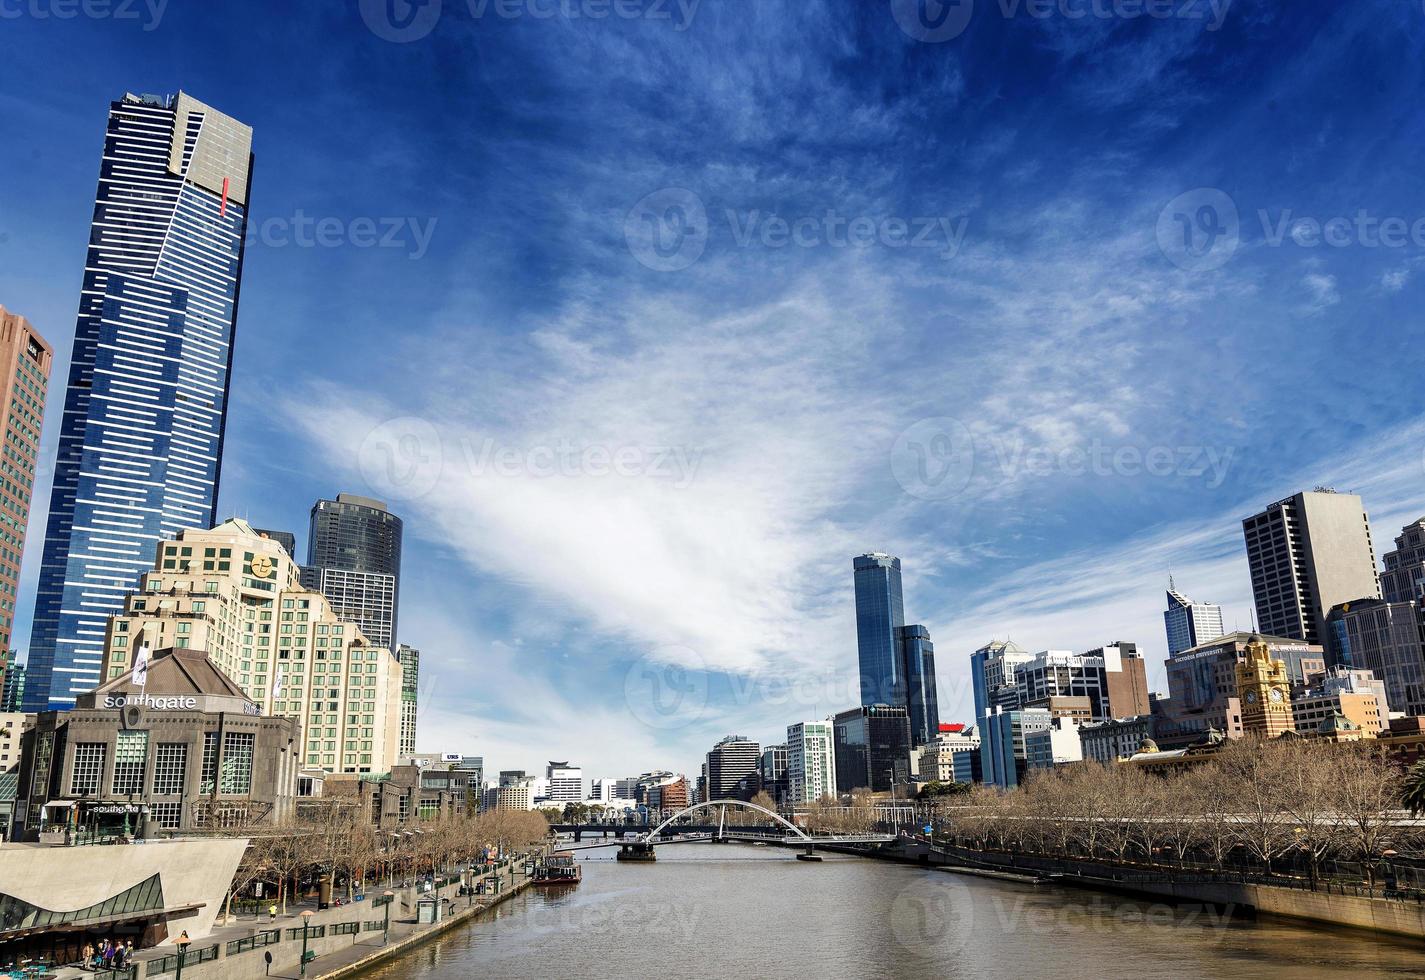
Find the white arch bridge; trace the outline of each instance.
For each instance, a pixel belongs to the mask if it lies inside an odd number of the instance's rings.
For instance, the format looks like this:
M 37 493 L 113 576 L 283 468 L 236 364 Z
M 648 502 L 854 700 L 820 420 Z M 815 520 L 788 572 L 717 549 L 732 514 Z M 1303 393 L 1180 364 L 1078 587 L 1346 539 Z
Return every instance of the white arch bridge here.
M 895 840 L 895 835 L 870 833 L 850 834 L 809 834 L 780 815 L 764 807 L 742 800 L 726 799 L 709 801 L 692 805 L 672 815 L 634 841 L 620 844 L 619 860 L 654 860 L 653 849 L 661 834 L 679 821 L 700 811 L 717 811 L 718 819 L 715 831 L 699 833 L 698 838 L 716 840 L 745 839 L 780 843 L 784 845 L 804 847 L 809 856 L 817 845 L 887 843 Z M 790 832 L 780 837 L 763 833 L 739 833 L 739 827 L 726 824 L 728 807 L 751 811 L 766 817 Z

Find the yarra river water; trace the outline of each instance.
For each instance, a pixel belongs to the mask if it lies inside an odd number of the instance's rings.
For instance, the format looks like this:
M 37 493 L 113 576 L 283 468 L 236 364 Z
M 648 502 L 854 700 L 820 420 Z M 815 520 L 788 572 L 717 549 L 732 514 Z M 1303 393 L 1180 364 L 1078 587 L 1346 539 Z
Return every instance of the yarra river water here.
M 830 854 L 823 863 L 797 862 L 789 851 L 767 846 L 686 843 L 658 846 L 656 864 L 617 864 L 613 848 L 582 851 L 584 882 L 565 891 L 528 890 L 498 908 L 498 917 L 455 930 L 368 973 L 362 980 L 465 980 L 469 978 L 639 977 L 940 978 L 1213 978 L 1295 980 L 1425 977 L 1425 943 L 1395 942 L 1360 933 L 1221 917 L 1211 910 L 1176 908 L 1078 890 L 1004 882 Z

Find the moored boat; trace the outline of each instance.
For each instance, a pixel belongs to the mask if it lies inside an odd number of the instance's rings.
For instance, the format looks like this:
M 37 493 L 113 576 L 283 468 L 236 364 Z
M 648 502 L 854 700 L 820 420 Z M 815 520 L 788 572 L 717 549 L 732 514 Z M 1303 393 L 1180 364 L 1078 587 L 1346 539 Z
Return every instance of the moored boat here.
M 581 877 L 581 867 L 572 852 L 557 852 L 540 862 L 535 869 L 532 883 L 537 886 L 571 885 L 580 883 Z

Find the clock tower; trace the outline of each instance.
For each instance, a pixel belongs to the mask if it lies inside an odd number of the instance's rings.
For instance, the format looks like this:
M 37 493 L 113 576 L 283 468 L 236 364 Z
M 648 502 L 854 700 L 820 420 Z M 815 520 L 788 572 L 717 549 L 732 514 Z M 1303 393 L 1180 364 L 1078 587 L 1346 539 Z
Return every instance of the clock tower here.
M 1246 734 L 1272 738 L 1294 729 L 1290 699 L 1290 685 L 1285 663 L 1271 657 L 1267 644 L 1258 635 L 1248 643 L 1243 660 L 1236 665 L 1236 678 L 1241 708 L 1243 729 Z

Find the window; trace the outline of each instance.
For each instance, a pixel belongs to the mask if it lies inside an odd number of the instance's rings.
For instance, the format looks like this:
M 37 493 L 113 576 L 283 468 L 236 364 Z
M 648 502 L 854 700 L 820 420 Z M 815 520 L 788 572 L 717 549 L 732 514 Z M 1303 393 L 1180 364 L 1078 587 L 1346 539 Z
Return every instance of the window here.
M 156 802 L 150 804 L 150 814 L 161 828 L 174 830 L 179 829 L 181 814 L 181 802 Z
M 70 793 L 78 796 L 94 794 L 99 791 L 101 776 L 105 762 L 107 746 L 103 743 L 78 743 L 75 748 L 73 769 L 71 775 Z
M 143 792 L 148 744 L 148 733 L 143 731 L 122 731 L 117 734 L 112 790 L 115 795 L 139 794 Z
M 200 788 L 200 792 L 204 794 L 211 793 L 216 782 L 218 759 L 218 732 L 205 732 L 204 737 L 204 744 Z
M 157 796 L 168 795 L 178 795 L 182 793 L 186 776 L 187 745 L 183 743 L 161 743 L 157 745 L 153 786 L 153 794 Z
M 255 734 L 248 732 L 228 732 L 224 734 L 223 747 L 222 771 L 219 792 L 223 794 L 248 794 L 251 790 L 251 782 Z

